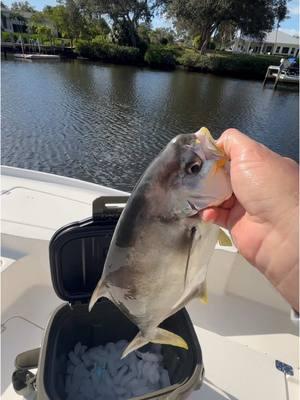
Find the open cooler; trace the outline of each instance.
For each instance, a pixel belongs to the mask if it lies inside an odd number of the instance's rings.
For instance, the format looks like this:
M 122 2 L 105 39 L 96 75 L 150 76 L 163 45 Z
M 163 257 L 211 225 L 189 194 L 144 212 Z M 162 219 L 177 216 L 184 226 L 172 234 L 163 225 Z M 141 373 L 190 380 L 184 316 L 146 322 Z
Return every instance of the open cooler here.
M 23 389 L 28 391 L 28 384 L 36 393 L 37 400 L 67 400 L 67 394 L 65 389 L 66 371 L 68 354 L 79 341 L 89 348 L 110 342 L 116 342 L 122 339 L 131 341 L 138 332 L 137 327 L 123 315 L 113 303 L 104 298 L 98 301 L 91 312 L 88 311 L 88 304 L 92 293 L 102 273 L 107 253 L 114 230 L 122 210 L 120 206 L 127 201 L 127 197 L 104 197 L 94 200 L 92 217 L 85 220 L 68 224 L 57 231 L 50 241 L 49 252 L 52 282 L 56 293 L 64 302 L 53 313 L 48 323 L 41 348 L 25 352 L 19 355 L 16 360 L 16 369 L 13 379 L 14 386 L 18 393 L 24 393 Z M 133 399 L 185 399 L 190 392 L 201 387 L 204 371 L 200 346 L 191 321 L 186 310 L 182 309 L 162 323 L 162 327 L 181 336 L 188 344 L 190 349 L 186 350 L 166 345 L 162 345 L 163 366 L 168 372 L 171 385 L 155 392 L 144 394 Z M 35 367 L 39 367 L 36 376 L 26 371 Z

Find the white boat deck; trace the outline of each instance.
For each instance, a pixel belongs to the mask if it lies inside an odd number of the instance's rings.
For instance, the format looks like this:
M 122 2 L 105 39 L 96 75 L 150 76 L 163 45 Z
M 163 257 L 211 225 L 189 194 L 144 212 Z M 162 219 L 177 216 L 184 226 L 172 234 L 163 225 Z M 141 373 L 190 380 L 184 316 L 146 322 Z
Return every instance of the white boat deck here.
M 47 59 L 47 60 L 51 59 L 55 60 L 60 59 L 60 56 L 58 55 L 45 54 L 35 53 L 29 54 L 17 53 L 13 55 L 15 56 L 13 57 L 17 58 L 33 60 L 43 60 Z
M 193 393 L 188 400 L 251 400 L 295 400 L 299 398 L 299 361 L 298 357 L 299 343 L 297 333 L 299 328 L 290 321 L 289 307 L 285 302 L 261 275 L 235 252 L 234 248 L 223 248 L 217 247 L 210 264 L 208 277 L 209 305 L 203 305 L 195 300 L 188 306 L 202 349 L 206 373 L 205 383 L 201 390 Z M 14 392 L 11 383 L 11 375 L 14 369 L 14 359 L 18 353 L 32 348 L 39 347 L 48 318 L 52 312 L 62 301 L 56 296 L 51 283 L 48 256 L 48 244 L 53 233 L 64 224 L 89 217 L 93 200 L 102 195 L 123 195 L 125 193 L 97 185 L 68 178 L 7 167 L 2 168 L 2 231 L 1 264 L 2 287 L 1 300 L 2 322 L 2 353 L 1 392 L 3 400 L 20 399 Z M 276 358 L 292 366 L 294 370 L 294 377 L 286 377 L 274 367 Z

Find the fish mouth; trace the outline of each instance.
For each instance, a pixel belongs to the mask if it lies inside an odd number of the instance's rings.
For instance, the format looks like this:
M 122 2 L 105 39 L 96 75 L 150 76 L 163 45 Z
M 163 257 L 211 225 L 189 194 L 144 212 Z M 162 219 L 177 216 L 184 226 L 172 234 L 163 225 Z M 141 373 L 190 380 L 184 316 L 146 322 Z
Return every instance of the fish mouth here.
M 190 196 L 190 198 L 187 202 L 190 208 L 190 216 L 194 216 L 202 211 L 207 208 L 211 207 L 215 207 L 221 204 L 225 200 L 219 201 L 214 197 L 212 196 L 207 196 L 202 198 Z
M 198 214 L 200 210 L 200 209 L 197 208 L 193 203 L 188 200 L 187 201 L 188 205 L 189 204 L 191 210 L 190 210 L 191 212 L 189 213 L 189 217 L 192 217 Z

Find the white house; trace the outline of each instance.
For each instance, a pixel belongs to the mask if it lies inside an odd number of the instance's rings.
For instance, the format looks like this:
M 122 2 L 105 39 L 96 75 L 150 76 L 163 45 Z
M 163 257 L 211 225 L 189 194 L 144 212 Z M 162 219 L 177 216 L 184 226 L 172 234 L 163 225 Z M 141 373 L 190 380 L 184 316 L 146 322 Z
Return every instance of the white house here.
M 30 24 L 30 20 L 33 14 L 32 12 L 24 11 L 19 11 L 16 13 L 13 12 L 7 7 L 1 2 L 1 32 L 9 32 L 10 34 L 17 33 L 31 33 Z M 57 30 L 54 26 L 49 20 L 45 19 L 42 23 L 51 29 L 54 36 L 58 36 Z
M 265 38 L 261 41 L 257 39 L 249 37 L 243 36 L 236 38 L 232 47 L 231 48 L 233 52 L 243 53 L 250 54 L 254 53 L 259 54 L 271 54 L 287 56 L 298 56 L 299 52 L 299 38 L 290 35 L 284 32 L 280 31 L 273 30 L 272 32 L 266 34 Z
M 9 32 L 11 33 L 15 32 L 19 33 L 26 32 L 27 26 L 27 21 L 31 18 L 32 14 L 31 12 L 23 11 L 18 12 L 18 13 L 22 18 L 19 19 L 11 10 L 2 3 L 1 4 L 1 31 L 5 32 Z

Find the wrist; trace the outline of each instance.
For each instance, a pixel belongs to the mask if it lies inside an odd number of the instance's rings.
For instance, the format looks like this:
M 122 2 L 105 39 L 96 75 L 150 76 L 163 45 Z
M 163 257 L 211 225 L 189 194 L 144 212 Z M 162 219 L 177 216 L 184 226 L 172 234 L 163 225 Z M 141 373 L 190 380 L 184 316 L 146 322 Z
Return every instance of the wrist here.
M 299 312 L 299 227 L 298 223 L 299 217 L 299 207 L 297 206 L 284 217 L 274 225 L 266 237 L 263 245 L 260 250 L 262 257 L 258 257 L 259 261 L 257 265 L 258 268 L 281 294 L 292 307 Z

